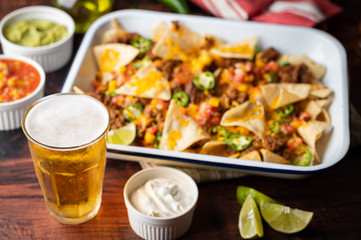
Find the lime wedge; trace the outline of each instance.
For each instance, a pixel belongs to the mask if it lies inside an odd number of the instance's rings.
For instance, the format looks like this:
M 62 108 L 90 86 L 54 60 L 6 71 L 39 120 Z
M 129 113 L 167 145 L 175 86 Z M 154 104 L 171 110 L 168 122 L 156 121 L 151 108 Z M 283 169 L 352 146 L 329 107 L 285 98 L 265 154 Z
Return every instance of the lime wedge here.
M 275 203 L 270 203 L 266 201 L 262 201 L 260 209 L 263 218 L 273 229 L 282 233 L 295 233 L 300 231 L 304 229 L 308 225 L 311 220 L 313 216 L 313 212 L 310 212 L 297 209 L 293 209 L 287 206 Z
M 116 144 L 127 145 L 131 144 L 134 140 L 136 136 L 136 127 L 134 123 L 130 123 L 120 128 L 112 130 L 109 131 L 108 136 L 108 143 L 112 144 Z
M 277 201 L 258 191 L 252 188 L 243 186 L 238 186 L 237 189 L 237 198 L 238 202 L 242 205 L 249 194 L 250 195 L 251 195 L 259 206 L 260 206 L 262 201 L 270 202 L 273 203 L 277 203 Z
M 239 216 L 239 220 L 238 224 L 241 237 L 244 239 L 250 239 L 259 238 L 263 236 L 263 228 L 261 216 L 260 214 L 256 203 L 251 195 L 248 195 L 242 206 Z

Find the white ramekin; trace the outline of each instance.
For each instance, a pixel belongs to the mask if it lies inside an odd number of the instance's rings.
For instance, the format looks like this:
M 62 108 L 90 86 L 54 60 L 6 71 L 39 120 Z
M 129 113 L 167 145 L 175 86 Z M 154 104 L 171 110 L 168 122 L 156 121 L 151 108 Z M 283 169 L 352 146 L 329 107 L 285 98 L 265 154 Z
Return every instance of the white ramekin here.
M 46 73 L 54 71 L 59 69 L 68 63 L 72 55 L 74 30 L 75 26 L 74 21 L 70 15 L 63 11 L 53 7 L 45 6 L 31 6 L 27 7 L 21 8 L 10 13 L 3 18 L 0 23 L 0 40 L 4 54 L 13 55 L 19 55 L 28 57 L 39 63 L 43 68 Z M 3 32 L 5 28 L 18 21 L 27 19 L 40 19 L 49 20 L 59 24 L 65 25 L 68 31 L 68 35 L 60 41 L 45 46 L 33 47 L 27 47 L 15 44 L 6 39 Z
M 168 167 L 154 167 L 141 170 L 132 176 L 127 182 L 124 188 L 124 196 L 125 204 L 127 209 L 129 222 L 134 232 L 139 236 L 145 239 L 152 240 L 160 240 L 158 239 L 166 240 L 175 239 L 180 237 L 185 234 L 191 225 L 195 208 L 198 198 L 198 189 L 196 184 L 190 176 L 183 172 L 174 168 Z M 148 216 L 140 212 L 135 208 L 133 206 L 130 201 L 130 194 L 147 181 L 154 178 L 165 178 L 172 179 L 180 184 L 185 186 L 193 198 L 192 203 L 186 211 L 180 214 L 170 217 L 158 217 Z
M 0 59 L 13 59 L 22 61 L 30 64 L 35 67 L 40 74 L 40 82 L 38 86 L 32 93 L 25 97 L 14 101 L 8 102 L 4 102 L 0 103 L 0 131 L 11 130 L 18 128 L 20 128 L 23 116 L 26 111 L 28 107 L 36 101 L 44 96 L 45 81 L 46 77 L 45 73 L 41 66 L 38 63 L 31 59 L 23 56 L 5 55 L 0 55 Z

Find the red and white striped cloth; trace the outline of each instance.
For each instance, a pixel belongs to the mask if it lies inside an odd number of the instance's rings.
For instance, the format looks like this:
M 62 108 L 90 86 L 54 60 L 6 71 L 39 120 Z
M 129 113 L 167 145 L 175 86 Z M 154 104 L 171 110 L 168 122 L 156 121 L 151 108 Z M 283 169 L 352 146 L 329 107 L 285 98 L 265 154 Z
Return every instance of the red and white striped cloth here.
M 304 26 L 311 27 L 341 12 L 341 8 L 327 0 L 190 0 L 195 4 L 212 14 L 218 17 L 231 19 L 248 20 L 271 23 Z

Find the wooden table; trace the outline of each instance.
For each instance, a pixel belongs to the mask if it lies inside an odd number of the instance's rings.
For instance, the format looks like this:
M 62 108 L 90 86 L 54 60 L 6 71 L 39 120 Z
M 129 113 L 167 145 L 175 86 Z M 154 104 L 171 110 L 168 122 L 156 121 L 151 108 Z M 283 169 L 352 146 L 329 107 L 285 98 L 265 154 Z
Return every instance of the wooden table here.
M 361 173 L 361 147 L 356 147 L 351 149 L 340 163 L 328 170 L 302 179 L 292 180 L 254 176 L 249 176 L 236 179 L 199 184 L 199 201 L 190 230 L 181 239 L 240 239 L 237 223 L 240 207 L 236 200 L 235 192 L 238 185 L 244 185 L 253 187 L 293 207 L 315 212 L 314 217 L 309 226 L 302 232 L 292 235 L 286 235 L 275 232 L 268 225 L 264 225 L 265 239 L 361 239 Z M 83 224 L 75 226 L 60 224 L 50 216 L 46 210 L 40 187 L 37 181 L 32 162 L 25 137 L 20 129 L 0 132 L 0 239 L 140 239 L 133 231 L 129 224 L 122 194 L 124 186 L 128 178 L 142 168 L 137 163 L 108 159 L 105 173 L 103 199 L 99 213 L 95 218 Z M 361 4 L 356 0 L 344 1 L 338 0 L 337 3 L 344 8 L 344 13 L 330 20 L 319 27 L 324 29 L 341 41 L 348 53 L 348 64 L 350 79 L 350 99 L 359 111 L 361 110 L 361 100 L 359 96 L 361 91 L 361 51 L 359 45 L 361 37 L 359 29 Z M 46 95 L 59 92 L 72 62 L 57 72 L 47 74 Z M 166 7 L 154 1 L 140 1 L 115 1 L 114 10 L 137 7 L 141 9 L 150 9 L 164 11 L 171 11 Z M 52 1 L 38 0 L 29 0 L 25 1 L 0 1 L 0 19 L 9 12 L 20 7 L 37 4 L 50 5 Z M 191 4 L 191 13 L 206 15 L 202 10 Z M 82 39 L 82 35 L 76 35 L 74 55 Z

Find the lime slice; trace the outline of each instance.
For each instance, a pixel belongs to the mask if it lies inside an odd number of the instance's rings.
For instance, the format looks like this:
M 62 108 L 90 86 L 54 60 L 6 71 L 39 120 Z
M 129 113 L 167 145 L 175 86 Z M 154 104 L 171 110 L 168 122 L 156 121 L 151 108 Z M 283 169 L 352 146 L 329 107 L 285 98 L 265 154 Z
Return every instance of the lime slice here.
M 310 212 L 297 209 L 293 209 L 287 206 L 275 203 L 270 203 L 266 201 L 262 201 L 260 209 L 263 218 L 273 229 L 282 233 L 295 233 L 300 231 L 304 229 L 308 225 L 311 220 L 313 216 L 313 212 Z
M 250 239 L 259 238 L 263 236 L 263 228 L 261 216 L 260 214 L 256 203 L 251 195 L 248 195 L 242 206 L 239 216 L 239 220 L 238 224 L 241 237 L 244 239 Z
M 259 206 L 260 206 L 262 201 L 270 202 L 273 203 L 277 203 L 277 201 L 258 191 L 252 188 L 243 186 L 238 186 L 237 189 L 237 198 L 238 202 L 242 205 L 249 194 L 250 195 L 251 195 Z
M 120 128 L 112 130 L 109 131 L 108 136 L 108 143 L 113 144 L 118 144 L 127 145 L 131 144 L 134 140 L 136 136 L 136 127 L 134 123 L 130 123 Z

